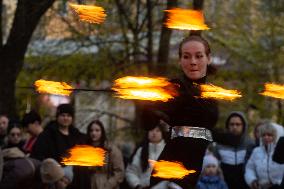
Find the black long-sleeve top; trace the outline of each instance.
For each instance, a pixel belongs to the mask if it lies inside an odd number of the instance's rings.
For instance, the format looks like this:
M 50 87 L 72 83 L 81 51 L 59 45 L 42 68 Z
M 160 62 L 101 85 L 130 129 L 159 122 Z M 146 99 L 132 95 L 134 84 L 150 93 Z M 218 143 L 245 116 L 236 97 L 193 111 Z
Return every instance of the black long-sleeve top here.
M 177 86 L 178 93 L 179 95 L 173 99 L 166 102 L 151 102 L 145 103 L 144 109 L 142 113 L 142 117 L 144 121 L 144 125 L 148 126 L 153 127 L 157 125 L 160 119 L 164 120 L 171 126 L 186 126 L 201 127 L 206 128 L 211 130 L 215 126 L 218 119 L 218 109 L 216 101 L 211 99 L 206 99 L 200 98 L 201 91 L 200 90 L 199 84 L 205 84 L 206 77 L 196 81 L 193 81 L 184 76 L 180 79 L 177 79 L 170 81 Z

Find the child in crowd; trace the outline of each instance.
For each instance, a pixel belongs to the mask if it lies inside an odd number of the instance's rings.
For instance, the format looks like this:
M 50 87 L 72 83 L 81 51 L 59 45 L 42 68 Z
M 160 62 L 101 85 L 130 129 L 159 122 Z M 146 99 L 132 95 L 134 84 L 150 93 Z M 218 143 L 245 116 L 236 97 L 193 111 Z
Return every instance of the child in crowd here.
M 227 185 L 224 180 L 222 172 L 219 166 L 218 161 L 213 155 L 206 155 L 204 158 L 203 162 L 203 166 L 200 178 L 197 184 L 197 189 L 228 189 Z

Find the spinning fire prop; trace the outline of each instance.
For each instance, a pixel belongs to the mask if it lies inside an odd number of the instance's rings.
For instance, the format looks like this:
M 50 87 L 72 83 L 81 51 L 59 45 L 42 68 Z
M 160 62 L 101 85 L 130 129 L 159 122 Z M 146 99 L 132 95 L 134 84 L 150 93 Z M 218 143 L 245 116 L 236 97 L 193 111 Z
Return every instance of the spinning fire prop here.
M 284 85 L 275 84 L 271 83 L 265 83 L 264 87 L 265 87 L 263 92 L 261 93 L 260 94 L 264 96 L 267 96 L 275 98 L 284 99 Z
M 100 148 L 96 148 L 91 146 L 85 145 L 77 145 L 69 150 L 69 154 L 70 156 L 63 158 L 62 163 L 66 165 L 70 165 L 87 166 L 103 166 L 105 163 L 105 156 L 106 152 L 104 149 Z
M 182 9 L 178 8 L 173 8 L 175 9 L 165 10 L 168 14 L 168 17 L 166 23 L 165 22 L 166 27 L 173 29 L 186 30 L 206 30 L 210 29 L 204 22 L 204 17 L 202 12 L 201 11 L 193 10 Z
M 168 179 L 182 179 L 186 176 L 190 174 L 192 174 L 196 172 L 195 170 L 187 170 L 182 163 L 178 162 L 173 162 L 161 160 L 159 161 L 149 160 L 149 161 L 153 166 L 153 170 L 154 172 L 152 176 L 155 177 L 163 178 Z
M 90 5 L 80 5 L 69 3 L 69 5 L 79 16 L 80 20 L 85 21 L 90 23 L 94 23 L 99 24 L 105 21 L 106 15 L 105 10 L 101 7 Z
M 211 98 L 225 100 L 235 100 L 237 98 L 243 97 L 239 91 L 235 90 L 229 90 L 216 86 L 209 84 L 211 85 L 200 85 L 201 91 L 201 98 Z

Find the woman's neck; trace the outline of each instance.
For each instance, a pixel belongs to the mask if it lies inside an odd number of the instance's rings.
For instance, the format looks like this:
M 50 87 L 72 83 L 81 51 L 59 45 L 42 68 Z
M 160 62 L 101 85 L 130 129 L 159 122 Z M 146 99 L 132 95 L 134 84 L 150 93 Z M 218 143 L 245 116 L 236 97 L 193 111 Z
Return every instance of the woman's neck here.
M 97 147 L 101 145 L 101 142 L 99 141 L 93 141 L 92 144 L 93 146 Z
M 189 78 L 184 74 L 183 73 L 183 78 L 186 82 L 187 83 L 191 83 L 202 84 L 206 82 L 206 78 L 208 77 L 205 76 L 199 79 L 195 80 L 193 80 Z

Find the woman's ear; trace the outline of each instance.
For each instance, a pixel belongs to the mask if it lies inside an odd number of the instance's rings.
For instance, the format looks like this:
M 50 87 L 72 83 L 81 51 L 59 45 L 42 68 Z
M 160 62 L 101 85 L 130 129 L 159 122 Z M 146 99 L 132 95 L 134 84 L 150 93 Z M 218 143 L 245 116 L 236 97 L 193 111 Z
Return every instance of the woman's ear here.
M 208 65 L 210 65 L 212 61 L 212 58 L 209 54 L 208 58 L 209 62 L 208 61 Z

